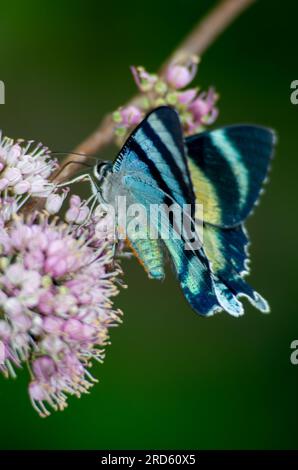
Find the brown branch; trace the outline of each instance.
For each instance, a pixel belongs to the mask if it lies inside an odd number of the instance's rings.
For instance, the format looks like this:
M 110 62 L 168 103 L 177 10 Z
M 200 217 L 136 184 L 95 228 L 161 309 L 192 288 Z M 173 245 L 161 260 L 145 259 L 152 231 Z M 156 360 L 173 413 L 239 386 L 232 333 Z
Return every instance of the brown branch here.
M 201 55 L 207 48 L 227 27 L 230 23 L 248 7 L 256 1 L 254 0 L 221 0 L 207 16 L 201 20 L 191 33 L 186 38 L 163 65 L 161 69 L 161 74 L 165 70 L 170 63 L 174 62 L 183 56 Z M 96 153 L 112 142 L 113 136 L 114 124 L 109 114 L 102 121 L 92 134 L 91 134 L 81 143 L 75 148 L 73 152 L 86 155 L 86 157 L 77 157 L 77 161 L 83 161 L 88 159 L 87 155 L 92 155 Z M 78 166 L 69 164 L 60 172 L 56 179 L 54 175 L 53 181 L 60 182 L 71 178 L 78 172 Z M 62 161 L 62 167 L 68 163 L 75 160 L 74 156 L 70 154 Z M 37 206 L 35 201 L 30 206 L 30 210 Z M 138 99 L 137 95 L 129 101 L 131 103 Z
M 209 13 L 205 18 L 198 23 L 192 32 L 188 35 L 163 66 L 163 71 L 170 63 L 175 62 L 180 55 L 185 53 L 189 56 L 194 55 L 202 55 L 205 51 L 216 39 L 233 21 L 238 16 L 247 8 L 257 0 L 222 0 Z

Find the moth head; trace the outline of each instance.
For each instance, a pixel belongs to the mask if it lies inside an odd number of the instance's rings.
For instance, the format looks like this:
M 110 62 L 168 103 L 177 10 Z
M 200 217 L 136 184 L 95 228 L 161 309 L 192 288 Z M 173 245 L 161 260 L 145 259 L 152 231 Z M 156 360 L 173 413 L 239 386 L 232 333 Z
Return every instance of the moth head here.
M 101 183 L 105 178 L 112 168 L 112 163 L 109 161 L 97 161 L 96 165 L 94 166 L 93 173 L 95 178 L 97 182 Z

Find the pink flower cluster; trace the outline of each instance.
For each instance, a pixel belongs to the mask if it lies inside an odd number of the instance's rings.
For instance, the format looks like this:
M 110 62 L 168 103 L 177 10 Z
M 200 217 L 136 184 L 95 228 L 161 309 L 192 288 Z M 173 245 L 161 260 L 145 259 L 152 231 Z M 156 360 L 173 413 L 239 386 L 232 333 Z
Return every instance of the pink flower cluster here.
M 113 308 L 113 298 L 118 292 L 120 268 L 115 261 L 115 240 L 109 219 L 100 211 L 91 211 L 89 205 L 92 201 L 92 209 L 96 204 L 96 196 L 92 195 L 87 201 L 72 193 L 63 219 L 58 215 L 66 198 L 69 194 L 70 188 L 50 182 L 50 177 L 59 165 L 46 147 L 21 140 L 15 141 L 0 135 L 0 353 L 0 369 L 7 377 L 16 375 L 16 369 L 26 364 L 30 372 L 29 396 L 34 407 L 42 417 L 49 415 L 49 407 L 59 411 L 66 407 L 68 394 L 79 396 L 87 391 L 96 381 L 88 371 L 94 361 L 102 361 L 109 334 L 109 329 L 120 322 L 121 312 Z M 25 217 L 19 214 L 31 197 L 45 198 L 45 211 Z
M 142 96 L 137 103 L 122 107 L 113 113 L 113 119 L 115 123 L 115 135 L 120 144 L 127 135 L 134 127 L 140 123 L 146 113 L 152 109 L 162 105 L 169 105 L 175 107 L 179 114 L 185 135 L 190 135 L 204 130 L 205 126 L 212 124 L 216 119 L 218 115 L 218 110 L 216 107 L 218 96 L 212 87 L 206 92 L 201 92 L 196 88 L 185 89 L 194 78 L 197 72 L 198 64 L 198 57 L 193 57 L 184 63 L 174 63 L 170 65 L 162 76 L 150 74 L 141 66 L 131 68 L 133 76 Z
M 95 381 L 88 370 L 93 360 L 102 361 L 104 354 L 104 348 L 107 343 L 109 328 L 118 324 L 120 320 L 120 311 L 114 310 L 112 300 L 118 291 L 116 283 L 120 269 L 113 260 L 112 245 L 104 240 L 95 239 L 89 227 L 75 224 L 70 225 L 44 214 L 39 214 L 25 219 L 21 217 L 16 218 L 6 227 L 0 227 L 0 340 L 5 352 L 5 360 L 0 367 L 5 376 L 15 376 L 15 368 L 27 363 L 31 377 L 29 393 L 33 406 L 41 416 L 47 416 L 49 406 L 56 410 L 62 410 L 67 405 L 67 394 L 80 395 L 87 392 Z M 73 220 L 75 208 L 79 211 L 82 205 L 78 197 L 73 196 L 72 205 L 68 212 Z
M 23 140 L 19 140 L 15 141 L 7 137 L 2 137 L 0 132 L 0 207 L 2 215 L 7 220 L 12 214 L 16 212 L 26 203 L 30 196 L 37 197 L 47 197 L 53 190 L 53 184 L 49 182 L 49 177 L 57 167 L 57 161 L 51 158 L 48 149 L 41 144 L 33 145 L 33 141 L 24 142 Z M 5 206 L 6 210 L 2 210 Z

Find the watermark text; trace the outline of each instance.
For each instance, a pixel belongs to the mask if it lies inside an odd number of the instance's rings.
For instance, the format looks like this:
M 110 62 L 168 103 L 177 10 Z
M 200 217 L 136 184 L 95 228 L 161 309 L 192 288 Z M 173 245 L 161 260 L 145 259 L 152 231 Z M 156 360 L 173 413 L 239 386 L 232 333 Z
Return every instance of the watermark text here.
M 290 86 L 293 91 L 291 93 L 290 98 L 291 102 L 293 105 L 297 105 L 298 103 L 298 80 L 294 80 L 291 82 L 291 86 Z
M 5 104 L 5 87 L 4 82 L 0 80 L 0 104 Z

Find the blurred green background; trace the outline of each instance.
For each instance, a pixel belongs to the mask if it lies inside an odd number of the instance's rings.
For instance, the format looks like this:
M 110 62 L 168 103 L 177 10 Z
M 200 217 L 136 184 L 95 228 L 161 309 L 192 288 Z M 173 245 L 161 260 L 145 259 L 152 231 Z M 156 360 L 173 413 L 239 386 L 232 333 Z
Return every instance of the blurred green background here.
M 1 416 L 0 443 L 1 449 L 163 449 L 297 448 L 298 389 L 298 367 L 290 363 L 290 344 L 298 335 L 297 288 L 297 185 L 298 163 L 297 139 L 298 107 L 290 103 L 290 82 L 298 78 L 297 55 L 297 27 L 298 5 L 296 1 L 271 2 L 263 0 L 258 2 L 229 28 L 204 55 L 197 80 L 203 86 L 215 85 L 221 96 L 219 125 L 241 122 L 254 122 L 275 128 L 280 138 L 271 177 L 261 204 L 248 224 L 251 237 L 252 274 L 249 281 L 269 300 L 272 310 L 271 315 L 262 315 L 247 304 L 245 317 L 235 319 L 223 314 L 207 319 L 194 315 L 184 300 L 173 276 L 169 271 L 165 283 L 150 282 L 136 261 L 124 262 L 125 278 L 130 288 L 121 293 L 117 300 L 125 315 L 123 325 L 112 331 L 112 346 L 108 349 L 105 363 L 93 371 L 100 379 L 91 394 L 80 399 L 71 399 L 68 409 L 45 420 L 40 419 L 31 408 L 26 392 L 27 372 L 21 372 L 16 381 L 0 378 Z M 40 140 L 54 150 L 69 150 L 93 129 L 103 115 L 126 101 L 136 91 L 127 66 L 141 63 L 154 71 L 215 1 L 199 0 L 153 0 L 149 2 L 33 1 L 19 1 L 1 3 L 0 34 L 0 78 L 6 84 L 6 104 L 0 107 L 0 125 L 6 135 Z M 100 157 L 112 157 L 114 152 L 110 150 Z

